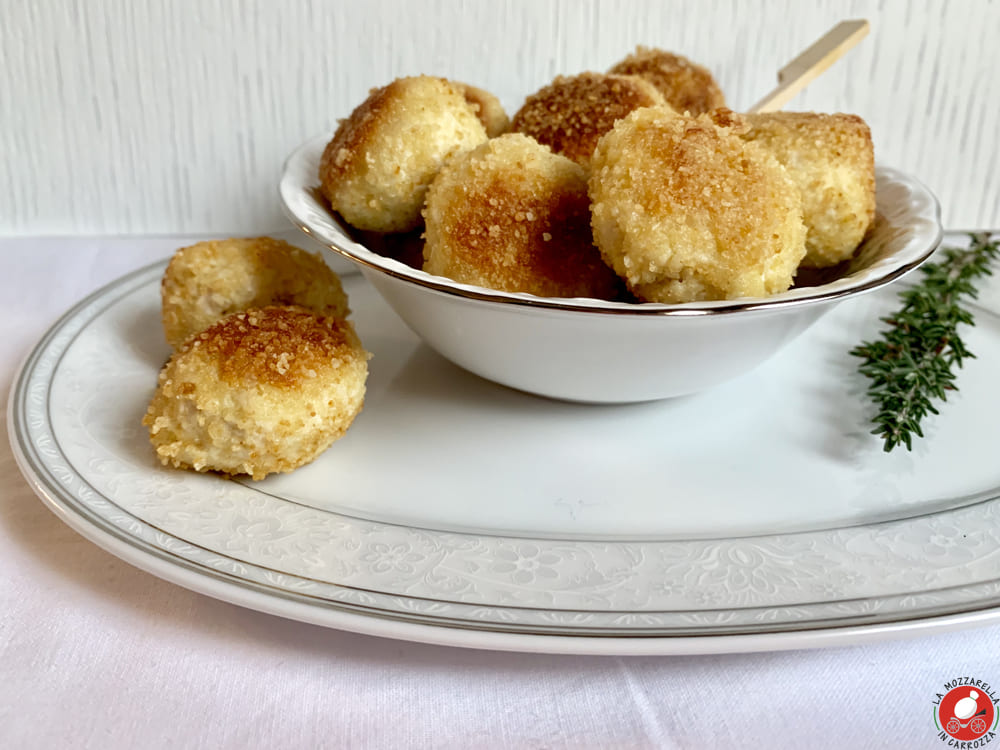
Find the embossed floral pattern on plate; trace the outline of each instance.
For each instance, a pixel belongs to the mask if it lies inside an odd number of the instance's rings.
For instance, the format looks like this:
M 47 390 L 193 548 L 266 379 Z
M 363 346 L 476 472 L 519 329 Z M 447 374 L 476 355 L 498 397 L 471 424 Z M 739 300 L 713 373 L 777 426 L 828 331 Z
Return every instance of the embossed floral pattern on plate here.
M 528 538 L 438 530 L 368 520 L 309 507 L 216 477 L 159 470 L 138 454 L 99 447 L 111 440 L 141 442 L 141 435 L 126 426 L 101 421 L 99 395 L 151 387 L 143 367 L 101 368 L 108 356 L 100 344 L 73 347 L 84 334 L 126 298 L 155 299 L 161 264 L 134 273 L 81 302 L 51 330 L 28 359 L 11 393 L 10 432 L 22 469 L 46 502 L 84 534 L 113 540 L 169 579 L 172 568 L 195 580 L 211 581 L 306 607 L 313 621 L 324 622 L 324 612 L 350 612 L 373 618 L 499 633 L 599 636 L 609 638 L 767 634 L 908 620 L 989 609 L 1000 605 L 1000 506 L 993 494 L 956 509 L 856 527 L 734 538 L 649 541 Z M 54 407 L 51 393 L 57 372 L 74 396 Z

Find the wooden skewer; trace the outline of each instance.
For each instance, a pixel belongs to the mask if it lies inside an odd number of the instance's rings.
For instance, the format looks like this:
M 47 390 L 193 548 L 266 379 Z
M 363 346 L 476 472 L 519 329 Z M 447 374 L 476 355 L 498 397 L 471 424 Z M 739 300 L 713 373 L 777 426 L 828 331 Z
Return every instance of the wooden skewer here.
M 779 110 L 812 81 L 864 38 L 869 33 L 869 24 L 867 20 L 842 21 L 778 72 L 779 86 L 748 110 L 751 113 L 770 112 Z

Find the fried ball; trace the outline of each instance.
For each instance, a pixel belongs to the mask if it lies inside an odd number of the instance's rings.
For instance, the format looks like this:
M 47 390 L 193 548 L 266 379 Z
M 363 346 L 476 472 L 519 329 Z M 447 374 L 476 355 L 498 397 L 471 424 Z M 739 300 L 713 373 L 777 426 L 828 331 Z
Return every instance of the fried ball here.
M 327 315 L 346 317 L 349 313 L 348 300 L 339 278 L 320 257 L 272 237 L 203 242 L 178 250 L 170 261 L 161 282 L 162 320 L 166 339 L 175 350 L 189 338 L 230 313 L 273 304 L 297 304 Z
M 368 98 L 341 122 L 322 156 L 319 172 L 322 193 L 330 204 L 348 223 L 360 229 L 382 232 L 405 231 L 418 227 L 426 189 L 445 160 L 454 154 L 474 147 L 487 139 L 486 131 L 468 103 L 461 89 L 444 79 L 424 76 L 397 79 L 384 87 L 372 90 Z
M 158 387 L 143 419 L 158 457 L 164 465 L 233 475 L 246 474 L 257 480 L 272 472 L 287 472 L 309 462 L 344 434 L 363 406 L 368 357 L 350 323 L 335 317 L 323 317 L 303 308 L 273 306 L 229 315 L 188 341 L 169 361 L 160 373 Z
M 641 300 L 668 303 L 764 296 L 788 289 L 804 252 L 805 233 L 799 191 L 779 163 L 758 144 L 745 142 L 729 127 L 720 127 L 705 114 L 696 118 L 648 107 L 630 114 L 601 139 L 595 152 L 589 184 L 595 240 L 604 257 Z
M 750 128 L 743 137 L 761 145 L 777 158 L 800 189 L 803 203 L 803 217 L 807 228 L 805 266 L 817 268 L 832 266 L 850 257 L 861 242 L 874 219 L 876 203 L 873 147 L 870 130 L 865 121 L 855 115 L 782 112 L 744 115 Z
M 657 49 L 638 46 L 635 52 L 612 67 L 609 73 L 640 76 L 656 87 L 668 104 L 678 112 L 696 115 L 725 106 L 725 100 L 722 92 L 709 70 L 681 56 Z
M 490 92 L 468 84 L 453 81 L 452 83 L 458 87 L 482 124 L 489 138 L 494 138 L 508 131 L 510 127 L 510 120 L 498 98 Z
M 524 135 L 510 133 L 491 140 L 447 163 L 428 191 L 425 219 L 424 271 L 462 282 L 510 292 L 523 292 L 550 297 L 587 297 L 612 298 L 618 294 L 619 279 L 603 262 L 593 242 L 590 228 L 586 178 L 583 168 Z
M 637 108 L 664 104 L 664 99 L 652 84 L 639 77 L 588 72 L 570 77 L 559 76 L 550 84 L 529 97 L 512 119 L 512 131 L 526 134 L 560 154 L 587 167 L 599 138 L 619 120 Z

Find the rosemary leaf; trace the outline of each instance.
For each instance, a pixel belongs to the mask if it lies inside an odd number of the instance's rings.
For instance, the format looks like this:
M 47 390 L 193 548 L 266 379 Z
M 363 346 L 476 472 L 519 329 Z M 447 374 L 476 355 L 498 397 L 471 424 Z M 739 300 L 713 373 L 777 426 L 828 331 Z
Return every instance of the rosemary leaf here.
M 898 311 L 882 320 L 888 325 L 877 340 L 863 342 L 849 353 L 863 360 L 858 369 L 870 382 L 866 392 L 877 408 L 872 433 L 882 437 L 884 450 L 888 452 L 901 444 L 911 450 L 913 437 L 922 437 L 921 421 L 930 414 L 939 414 L 934 401 L 946 402 L 948 392 L 956 390 L 957 369 L 974 356 L 959 335 L 959 325 L 974 325 L 973 313 L 962 305 L 965 298 L 974 299 L 978 295 L 974 280 L 992 274 L 991 263 L 1000 257 L 1000 243 L 988 233 L 971 234 L 969 248 L 942 248 L 939 260 L 921 267 L 922 281 L 899 294 L 902 304 Z

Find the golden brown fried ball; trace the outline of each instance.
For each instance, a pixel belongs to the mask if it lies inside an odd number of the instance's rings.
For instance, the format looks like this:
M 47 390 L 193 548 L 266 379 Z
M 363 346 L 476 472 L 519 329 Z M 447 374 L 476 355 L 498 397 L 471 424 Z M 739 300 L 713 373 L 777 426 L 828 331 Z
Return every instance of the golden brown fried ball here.
M 804 220 L 807 228 L 805 267 L 830 267 L 849 258 L 861 242 L 874 218 L 876 202 L 873 146 L 869 126 L 855 115 L 781 112 L 744 115 L 750 129 L 743 137 L 761 145 L 777 158 L 800 189 L 802 195 Z
M 486 90 L 467 84 L 452 81 L 461 90 L 466 100 L 484 127 L 489 138 L 494 138 L 508 131 L 510 127 L 510 120 L 498 98 Z
M 513 131 L 531 136 L 557 153 L 587 167 L 599 138 L 619 120 L 637 108 L 664 104 L 664 99 L 652 84 L 638 77 L 588 72 L 570 77 L 559 76 L 550 84 L 527 98 L 524 104 L 514 116 L 511 125 Z
M 707 116 L 687 117 L 657 108 L 645 108 L 632 113 L 601 139 L 594 156 L 589 184 L 595 240 L 605 258 L 641 300 L 668 303 L 764 296 L 788 289 L 804 252 L 805 228 L 802 221 L 800 192 L 777 161 L 757 144 L 744 142 L 728 127 L 720 127 Z
M 238 313 L 225 317 L 187 342 L 169 361 L 160 374 L 158 386 L 142 422 L 163 465 L 229 474 L 248 474 L 256 480 L 274 472 L 287 472 L 309 462 L 343 435 L 363 406 L 368 357 L 350 323 L 339 318 L 319 316 L 303 308 L 275 306 Z
M 322 192 L 332 207 L 350 224 L 360 229 L 382 232 L 405 231 L 417 228 L 427 187 L 445 160 L 454 154 L 474 147 L 487 139 L 486 131 L 459 87 L 444 79 L 424 76 L 397 79 L 384 87 L 372 90 L 368 98 L 341 122 L 322 156 L 319 172 Z
M 587 186 L 583 168 L 523 134 L 505 134 L 449 161 L 429 189 L 425 211 L 425 271 L 462 282 L 505 291 L 531 293 L 539 296 L 614 298 L 620 281 L 604 263 L 593 243 L 589 220 Z
M 273 238 L 261 237 L 202 242 L 176 251 L 165 272 L 161 284 L 163 326 L 167 340 L 174 349 L 178 348 L 191 336 L 205 329 L 225 315 L 250 308 L 276 304 L 296 304 L 312 309 L 322 314 L 345 317 L 349 314 L 348 301 L 339 278 L 320 257 Z
M 724 95 L 709 70 L 681 56 L 657 49 L 638 46 L 636 51 L 612 67 L 609 73 L 640 76 L 656 87 L 668 104 L 678 112 L 696 115 L 725 106 Z

